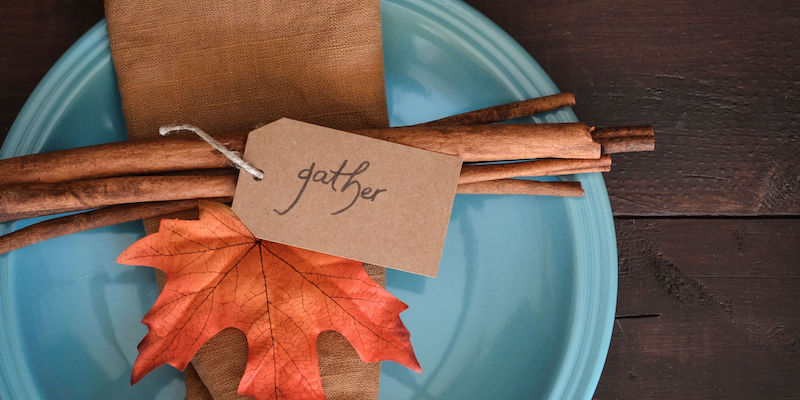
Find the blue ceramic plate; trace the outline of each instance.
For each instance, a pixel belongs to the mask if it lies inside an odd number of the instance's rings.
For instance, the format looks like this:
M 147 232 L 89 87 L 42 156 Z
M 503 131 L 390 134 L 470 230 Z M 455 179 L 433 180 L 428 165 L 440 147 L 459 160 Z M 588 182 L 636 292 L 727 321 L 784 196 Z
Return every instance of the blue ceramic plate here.
M 432 279 L 389 270 L 387 287 L 411 308 L 402 314 L 424 372 L 420 375 L 387 361 L 382 366 L 380 399 L 483 399 L 488 398 L 589 399 L 595 389 L 609 345 L 616 297 L 616 245 L 608 197 L 600 174 L 578 176 L 588 195 L 579 199 L 503 196 L 456 196 L 438 279 Z M 115 264 L 116 255 L 143 234 L 140 223 L 130 223 L 47 241 L 0 257 L 0 397 L 7 399 L 183 399 L 182 374 L 168 366 L 159 368 L 133 387 L 128 384 L 137 344 L 147 331 L 139 322 L 157 297 L 152 271 Z M 387 0 L 382 3 L 387 94 L 392 125 L 404 125 L 503 102 L 554 93 L 558 90 L 538 65 L 512 39 L 481 15 L 458 1 Z M 104 23 L 100 23 L 83 36 L 48 73 L 26 103 L 0 152 L 5 157 L 125 139 L 125 129 Z M 561 110 L 536 121 L 563 122 L 576 120 L 571 110 Z M 32 222 L 0 225 L 5 232 Z

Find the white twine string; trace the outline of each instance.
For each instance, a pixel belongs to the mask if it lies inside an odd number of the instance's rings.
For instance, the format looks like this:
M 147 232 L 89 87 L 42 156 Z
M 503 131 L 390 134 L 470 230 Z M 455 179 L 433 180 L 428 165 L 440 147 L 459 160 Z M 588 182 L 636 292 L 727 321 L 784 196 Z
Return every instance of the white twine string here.
M 244 160 L 238 152 L 231 151 L 201 129 L 192 125 L 184 124 L 182 125 L 170 125 L 159 127 L 159 133 L 163 136 L 167 136 L 169 133 L 183 130 L 190 131 L 196 134 L 210 145 L 228 158 L 233 163 L 236 168 L 242 169 L 249 173 L 255 178 L 259 180 L 264 179 L 264 172 Z

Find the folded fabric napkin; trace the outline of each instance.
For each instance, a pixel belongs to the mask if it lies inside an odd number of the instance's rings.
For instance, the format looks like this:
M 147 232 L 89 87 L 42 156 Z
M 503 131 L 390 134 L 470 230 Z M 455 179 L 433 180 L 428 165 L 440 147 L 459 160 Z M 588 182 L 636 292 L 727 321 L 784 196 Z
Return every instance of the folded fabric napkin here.
M 214 1 L 106 0 L 105 4 L 111 48 L 130 139 L 156 136 L 160 125 L 175 123 L 192 123 L 211 133 L 243 131 L 286 117 L 344 130 L 388 126 L 384 87 L 379 0 L 304 1 L 252 0 Z M 244 335 L 235 329 L 227 329 L 210 340 L 195 356 L 186 371 L 187 399 L 239 399 L 236 390 L 245 367 L 247 348 Z M 327 399 L 377 399 L 380 368 L 378 363 L 364 364 L 347 341 L 339 333 L 327 332 L 318 339 L 322 381 Z M 383 268 L 368 267 L 368 272 L 379 282 L 383 281 Z

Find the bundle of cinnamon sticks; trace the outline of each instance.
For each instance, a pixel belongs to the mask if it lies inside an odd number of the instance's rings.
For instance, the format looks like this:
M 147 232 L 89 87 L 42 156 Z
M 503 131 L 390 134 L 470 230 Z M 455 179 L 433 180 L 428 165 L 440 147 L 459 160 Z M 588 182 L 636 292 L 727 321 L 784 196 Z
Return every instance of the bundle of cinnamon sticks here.
M 196 208 L 198 199 L 212 199 L 229 203 L 235 190 L 237 174 L 224 156 L 194 136 L 173 137 L 106 144 L 0 160 L 0 222 L 81 210 L 96 210 L 41 222 L 0 237 L 0 254 L 44 240 L 76 232 Z M 459 157 L 468 163 L 507 161 L 499 164 L 466 164 L 462 167 L 457 192 L 467 194 L 502 194 L 564 196 L 580 196 L 584 194 L 579 182 L 558 181 L 554 182 L 514 179 L 520 177 L 551 176 L 610 171 L 612 153 L 652 151 L 654 147 L 654 132 L 651 126 L 611 128 L 594 128 L 582 123 L 536 124 L 493 124 L 576 104 L 570 92 L 477 110 L 414 126 L 363 130 L 353 133 Z M 246 143 L 247 133 L 228 133 L 214 137 L 231 150 L 242 152 Z

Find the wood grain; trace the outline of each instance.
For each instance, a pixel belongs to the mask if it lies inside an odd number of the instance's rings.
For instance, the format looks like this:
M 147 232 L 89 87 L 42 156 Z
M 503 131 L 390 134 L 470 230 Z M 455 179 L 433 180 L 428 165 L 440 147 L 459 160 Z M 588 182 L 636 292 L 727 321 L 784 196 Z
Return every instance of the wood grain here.
M 599 126 L 653 124 L 658 140 L 653 154 L 633 154 L 616 157 L 614 168 L 605 178 L 616 215 L 780 215 L 800 213 L 800 169 L 798 165 L 800 120 L 800 47 L 796 38 L 800 27 L 800 1 L 714 0 L 710 1 L 676 0 L 563 1 L 551 2 L 508 0 L 467 0 L 517 40 L 545 69 L 561 90 L 575 93 L 577 105 L 574 109 L 581 120 Z
M 658 138 L 654 154 L 616 155 L 613 170 L 605 176 L 615 215 L 638 217 L 616 220 L 621 268 L 618 313 L 608 360 L 595 395 L 597 399 L 798 398 L 800 386 L 794 377 L 798 369 L 798 266 L 800 220 L 794 219 L 684 219 L 680 216 L 796 216 L 800 211 L 800 170 L 798 166 L 800 116 L 800 49 L 794 32 L 800 31 L 800 3 L 785 1 L 764 2 L 730 1 L 595 1 L 529 2 L 514 0 L 467 0 L 497 23 L 534 56 L 562 90 L 575 92 L 578 104 L 574 109 L 581 120 L 600 126 L 645 123 L 654 124 Z M 639 219 L 643 216 L 675 217 L 671 219 Z
M 598 126 L 654 124 L 658 138 L 655 152 L 614 156 L 614 169 L 605 179 L 616 218 L 621 268 L 618 313 L 609 356 L 595 396 L 599 399 L 799 398 L 800 386 L 795 378 L 798 366 L 798 248 L 800 224 L 800 182 L 798 133 L 800 126 L 800 48 L 795 34 L 800 30 L 800 3 L 793 1 L 754 2 L 743 0 L 647 0 L 534 2 L 522 0 L 466 0 L 514 37 L 543 67 L 562 90 L 575 92 L 578 104 L 574 109 L 582 120 Z M 57 58 L 84 32 L 103 16 L 101 0 L 6 0 L 0 3 L 0 134 L 3 139 L 22 103 Z M 750 216 L 751 218 L 683 218 L 683 216 Z
M 796 311 L 800 306 L 800 270 L 795 256 L 800 253 L 800 219 L 616 219 L 620 264 L 620 274 L 617 317 L 608 360 L 596 394 L 597 399 L 762 398 L 795 398 L 800 391 L 800 381 L 794 378 L 800 367 L 800 315 Z

